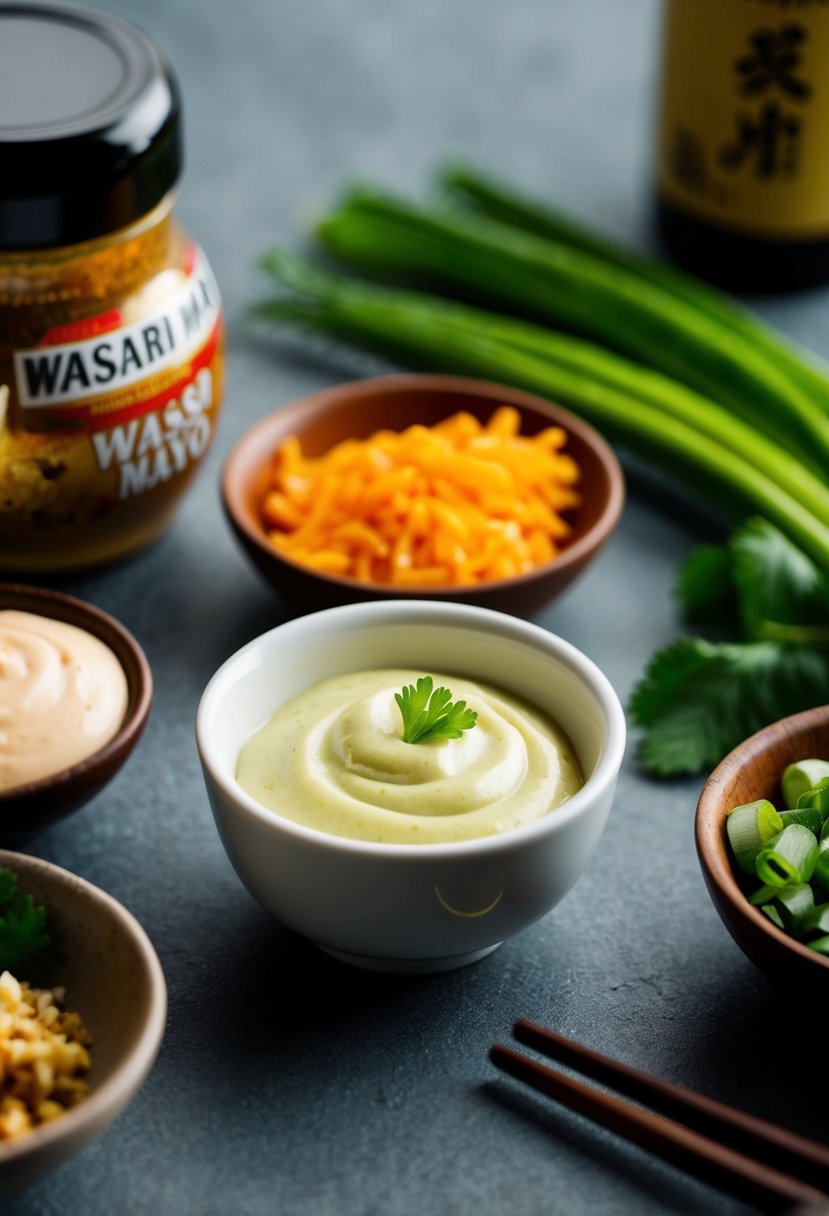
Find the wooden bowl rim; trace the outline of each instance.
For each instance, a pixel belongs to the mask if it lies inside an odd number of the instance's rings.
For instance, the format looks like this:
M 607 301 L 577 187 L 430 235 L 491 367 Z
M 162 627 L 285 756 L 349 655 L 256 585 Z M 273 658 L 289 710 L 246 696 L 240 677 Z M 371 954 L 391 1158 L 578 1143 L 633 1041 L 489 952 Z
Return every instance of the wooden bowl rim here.
M 725 820 L 728 809 L 724 807 L 722 789 L 729 784 L 736 773 L 747 768 L 776 741 L 825 723 L 829 728 L 829 706 L 819 706 L 776 721 L 747 738 L 728 754 L 713 771 L 704 786 L 698 801 L 695 819 L 695 842 L 704 877 L 715 885 L 738 919 L 744 919 L 765 937 L 775 952 L 784 951 L 821 970 L 829 970 L 829 957 L 818 954 L 776 926 L 756 907 L 749 903 L 737 880 L 728 852 Z
M 625 484 L 621 465 L 609 444 L 590 424 L 563 407 L 522 390 L 472 378 L 428 374 L 404 373 L 363 379 L 333 386 L 288 403 L 267 415 L 241 436 L 226 457 L 221 476 L 222 503 L 231 522 L 268 560 L 290 567 L 301 574 L 347 592 L 364 587 L 374 598 L 465 598 L 472 589 L 479 592 L 520 587 L 553 573 L 564 572 L 596 552 L 614 531 L 624 506 Z M 296 417 L 298 435 L 302 433 L 301 419 L 308 410 L 334 412 L 357 400 L 390 393 L 409 394 L 415 390 L 428 395 L 472 394 L 495 404 L 514 405 L 535 412 L 578 437 L 591 450 L 605 471 L 609 490 L 598 517 L 585 534 L 550 561 L 528 572 L 507 578 L 489 580 L 470 586 L 394 587 L 314 570 L 273 549 L 261 528 L 251 527 L 242 504 L 246 488 L 239 469 L 251 452 L 260 449 L 264 437 L 278 421 L 288 423 Z

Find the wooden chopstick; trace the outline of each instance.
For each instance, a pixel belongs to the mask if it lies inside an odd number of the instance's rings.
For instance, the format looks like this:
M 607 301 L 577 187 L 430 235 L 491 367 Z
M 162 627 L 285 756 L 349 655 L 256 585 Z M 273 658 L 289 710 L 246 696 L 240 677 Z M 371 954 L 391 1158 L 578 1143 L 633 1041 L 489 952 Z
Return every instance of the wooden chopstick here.
M 495 1065 L 507 1073 L 704 1181 L 743 1200 L 762 1207 L 797 1204 L 808 1207 L 826 1203 L 826 1194 L 802 1180 L 682 1125 L 576 1080 L 502 1045 L 494 1045 L 489 1055 Z M 529 1045 L 560 1058 L 567 1054 L 566 1063 L 586 1072 L 584 1052 L 591 1068 L 604 1069 L 602 1079 L 622 1089 L 614 1062 L 528 1022 L 520 1022 L 514 1030 Z M 645 1098 L 652 1103 L 654 1081 L 658 1092 L 666 1084 L 623 1066 L 624 1083 L 637 1082 L 639 1100 Z M 678 1100 L 685 1092 L 669 1086 L 677 1112 L 681 1103 L 683 1122 L 688 1108 Z M 729 1109 L 717 1104 L 719 1115 Z
M 829 1191 L 829 1147 L 778 1126 L 614 1060 L 527 1020 L 521 1020 L 513 1026 L 516 1039 L 535 1050 L 662 1113 L 748 1156 L 761 1159 L 767 1164 L 812 1184 L 824 1192 Z

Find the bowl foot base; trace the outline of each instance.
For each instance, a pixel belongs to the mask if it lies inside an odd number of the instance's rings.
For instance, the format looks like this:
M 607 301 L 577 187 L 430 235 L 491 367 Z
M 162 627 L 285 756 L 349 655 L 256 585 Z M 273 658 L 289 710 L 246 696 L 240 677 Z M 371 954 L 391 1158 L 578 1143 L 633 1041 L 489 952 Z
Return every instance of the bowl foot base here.
M 368 970 L 392 974 L 430 974 L 444 972 L 462 968 L 483 958 L 495 951 L 501 943 L 497 943 L 479 950 L 446 957 L 430 958 L 385 958 L 355 954 L 339 950 L 316 942 L 318 948 L 339 961 Z

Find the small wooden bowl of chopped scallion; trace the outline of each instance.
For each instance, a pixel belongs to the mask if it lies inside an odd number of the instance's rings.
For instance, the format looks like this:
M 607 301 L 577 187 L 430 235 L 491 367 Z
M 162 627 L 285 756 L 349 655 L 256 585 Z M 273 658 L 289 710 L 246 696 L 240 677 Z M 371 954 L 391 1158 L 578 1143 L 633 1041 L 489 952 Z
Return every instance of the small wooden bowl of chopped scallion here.
M 719 915 L 743 953 L 775 980 L 829 990 L 829 843 L 829 720 L 829 706 L 820 706 L 773 723 L 740 744 L 715 769 L 701 793 L 696 814 L 696 844 L 705 882 Z

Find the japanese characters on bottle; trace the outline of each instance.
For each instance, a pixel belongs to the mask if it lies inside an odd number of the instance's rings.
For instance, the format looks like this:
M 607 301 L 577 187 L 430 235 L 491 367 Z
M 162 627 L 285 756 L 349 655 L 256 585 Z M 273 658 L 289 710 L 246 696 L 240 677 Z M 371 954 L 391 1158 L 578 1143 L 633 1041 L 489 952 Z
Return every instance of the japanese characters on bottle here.
M 692 270 L 736 289 L 771 290 L 809 286 L 829 277 L 829 0 L 667 0 L 657 161 L 657 183 L 660 229 L 671 252 Z

